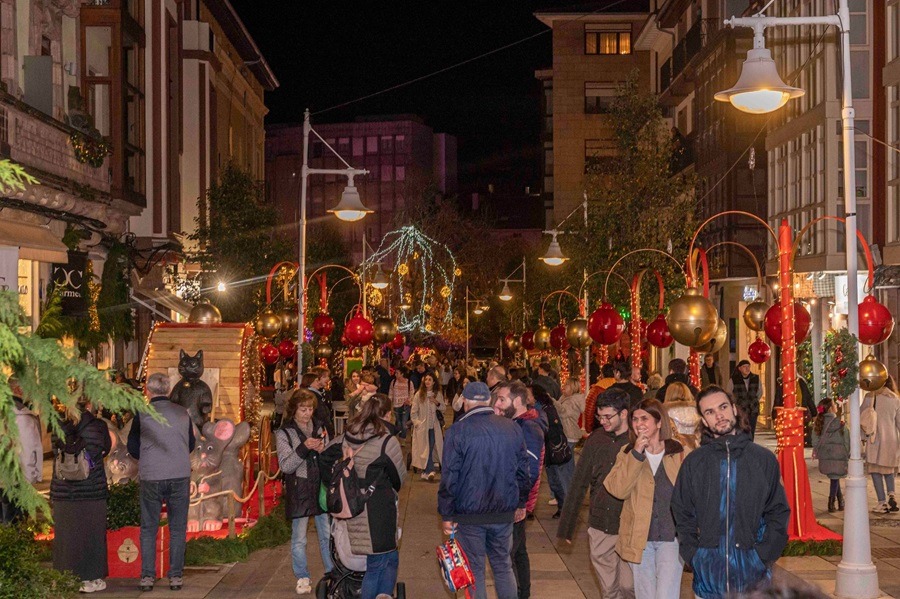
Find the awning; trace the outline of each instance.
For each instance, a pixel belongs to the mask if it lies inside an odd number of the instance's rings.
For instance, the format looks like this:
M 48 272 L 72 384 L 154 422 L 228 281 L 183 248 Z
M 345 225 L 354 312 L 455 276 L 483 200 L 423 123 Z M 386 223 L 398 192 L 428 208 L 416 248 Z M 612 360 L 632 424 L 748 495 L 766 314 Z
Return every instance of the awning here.
M 53 233 L 49 228 L 45 227 L 6 220 L 0 220 L 0 246 L 10 246 L 19 248 L 19 258 L 50 263 L 68 263 L 68 248 Z
M 135 286 L 132 291 L 135 296 L 141 297 L 151 301 L 169 310 L 173 311 L 186 317 L 189 316 L 192 306 L 190 303 L 175 295 L 167 291 Z

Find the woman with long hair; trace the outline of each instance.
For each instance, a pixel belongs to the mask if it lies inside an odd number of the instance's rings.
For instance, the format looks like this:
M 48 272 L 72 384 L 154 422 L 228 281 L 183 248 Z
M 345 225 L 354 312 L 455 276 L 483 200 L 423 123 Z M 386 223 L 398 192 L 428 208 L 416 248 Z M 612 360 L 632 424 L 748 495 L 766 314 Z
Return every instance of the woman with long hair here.
M 900 402 L 893 379 L 889 377 L 886 386 L 876 392 L 867 394 L 860 407 L 861 413 L 870 408 L 874 409 L 877 416 L 876 432 L 867 440 L 866 453 L 867 470 L 872 478 L 878 503 L 872 511 L 874 513 L 888 513 L 900 511 L 900 507 L 895 498 L 895 480 L 900 452 Z
M 457 367 L 453 369 L 452 377 L 447 385 L 444 389 L 444 393 L 446 400 L 450 402 L 454 413 L 454 423 L 463 416 L 464 410 L 462 400 L 462 392 L 468 381 L 464 368 Z
M 631 567 L 634 575 L 635 599 L 678 599 L 683 566 L 675 533 L 675 525 L 671 510 L 671 500 L 677 475 L 685 456 L 684 447 L 672 438 L 669 419 L 663 404 L 654 399 L 645 399 L 632 409 L 629 422 L 631 442 L 618 455 L 614 466 L 603 482 L 610 494 L 625 501 L 623 508 L 616 551 Z
M 674 438 L 690 451 L 699 447 L 701 431 L 701 419 L 697 409 L 697 404 L 689 386 L 677 381 L 669 384 L 664 399 L 664 405 L 672 425 Z
M 292 525 L 291 546 L 292 565 L 296 581 L 296 594 L 307 594 L 312 592 L 306 552 L 308 523 L 310 517 L 314 518 L 322 560 L 326 575 L 333 567 L 330 551 L 330 524 L 328 515 L 322 512 L 318 499 L 322 479 L 318 457 L 328 443 L 327 430 L 324 423 L 315 415 L 317 402 L 315 395 L 307 389 L 295 389 L 289 399 L 286 408 L 284 425 L 275 432 L 277 454 L 280 469 L 284 475 L 284 493 L 285 515 Z
M 445 409 L 445 401 L 437 378 L 432 372 L 428 371 L 422 376 L 422 382 L 413 400 L 410 418 L 413 424 L 411 453 L 413 467 L 421 470 L 421 479 L 434 480 L 434 472 L 436 465 L 440 464 L 443 448 L 442 430 L 437 413 Z
M 552 518 L 557 520 L 561 515 L 566 493 L 572 482 L 575 469 L 575 445 L 584 434 L 578 422 L 579 417 L 583 414 L 585 407 L 585 394 L 580 392 L 580 382 L 574 378 L 568 378 L 562 387 L 560 400 L 551 400 L 555 405 L 573 457 L 566 463 L 559 465 L 547 465 L 546 470 L 553 497 L 552 504 L 554 499 L 558 509 Z
M 827 508 L 829 513 L 844 510 L 844 500 L 840 486 L 840 479 L 848 475 L 849 452 L 850 446 L 849 433 L 840 418 L 839 405 L 831 397 L 826 397 L 819 402 L 817 417 L 814 422 L 812 437 L 814 457 L 818 459 L 819 471 L 830 479 L 830 487 Z
M 344 382 L 344 399 L 347 406 L 348 418 L 352 416 L 356 410 L 356 406 L 363 391 L 360 385 L 361 381 L 361 372 L 358 370 L 353 370 Z
M 406 475 L 405 464 L 401 447 L 396 437 L 392 436 L 385 425 L 384 417 L 389 413 L 390 400 L 377 393 L 372 399 L 361 404 L 359 412 L 347 423 L 343 444 L 344 457 L 353 457 L 353 466 L 359 478 L 374 486 L 374 490 L 361 513 L 348 521 L 347 527 L 353 554 L 367 556 L 367 567 L 362 586 L 361 599 L 374 599 L 380 594 L 393 595 L 399 564 L 399 554 L 397 550 L 398 494 Z

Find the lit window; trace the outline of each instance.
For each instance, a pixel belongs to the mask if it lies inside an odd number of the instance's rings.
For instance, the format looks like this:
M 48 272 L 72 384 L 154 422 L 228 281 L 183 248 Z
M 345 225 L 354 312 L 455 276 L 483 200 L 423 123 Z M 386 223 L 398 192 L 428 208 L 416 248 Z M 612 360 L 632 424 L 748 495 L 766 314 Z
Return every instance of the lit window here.
M 594 55 L 600 55 L 631 54 L 631 29 L 630 25 L 614 24 L 586 24 L 585 29 L 585 54 Z

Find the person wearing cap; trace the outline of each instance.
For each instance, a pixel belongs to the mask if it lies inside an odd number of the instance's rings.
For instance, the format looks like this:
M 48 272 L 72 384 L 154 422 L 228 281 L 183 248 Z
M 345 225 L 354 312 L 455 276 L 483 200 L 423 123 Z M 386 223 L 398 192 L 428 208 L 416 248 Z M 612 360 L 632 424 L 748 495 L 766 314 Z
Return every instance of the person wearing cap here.
M 749 419 L 751 440 L 755 437 L 755 429 L 760 410 L 761 385 L 759 376 L 751 372 L 751 363 L 747 360 L 741 360 L 729 380 L 725 390 L 733 396 L 736 404 Z
M 487 599 L 485 572 L 486 561 L 490 562 L 498 599 L 517 599 L 518 591 L 511 558 L 513 523 L 517 514 L 524 513 L 532 483 L 529 460 L 521 427 L 511 420 L 495 414 L 491 404 L 491 393 L 486 384 L 475 381 L 466 385 L 462 392 L 466 413 L 447 430 L 444 444 L 442 473 L 438 495 L 438 510 L 442 518 L 444 534 L 455 533 L 460 546 L 467 557 L 476 582 L 475 599 Z

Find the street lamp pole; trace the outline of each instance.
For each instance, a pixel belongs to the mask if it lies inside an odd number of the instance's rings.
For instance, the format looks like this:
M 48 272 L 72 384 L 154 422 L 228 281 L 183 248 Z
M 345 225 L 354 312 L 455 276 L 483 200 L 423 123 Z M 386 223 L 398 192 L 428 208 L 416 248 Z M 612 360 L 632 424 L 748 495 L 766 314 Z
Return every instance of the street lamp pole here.
M 764 48 L 764 28 L 778 26 L 823 25 L 836 27 L 840 34 L 842 89 L 841 97 L 842 105 L 843 174 L 845 213 L 845 240 L 848 305 L 848 331 L 856 338 L 859 333 L 859 319 L 856 304 L 858 299 L 857 260 L 857 217 L 854 131 L 855 112 L 852 101 L 852 76 L 850 38 L 850 14 L 847 0 L 839 0 L 837 14 L 819 17 L 765 17 L 761 13 L 751 17 L 729 19 L 724 23 L 733 27 L 748 27 L 754 29 L 754 52 Z M 874 598 L 879 595 L 877 570 L 872 562 L 865 476 L 861 454 L 860 413 L 860 398 L 858 386 L 848 399 L 849 408 L 850 456 L 846 489 L 846 502 L 842 558 L 837 568 L 835 593 L 837 597 Z M 758 112 L 767 112 L 778 108 L 791 97 L 797 97 L 797 90 L 782 85 L 780 103 L 766 107 L 778 87 L 762 85 L 763 61 L 757 59 L 752 67 L 749 55 L 744 67 L 749 85 L 741 86 L 744 73 L 736 86 L 716 99 L 729 99 L 736 107 L 755 105 Z

